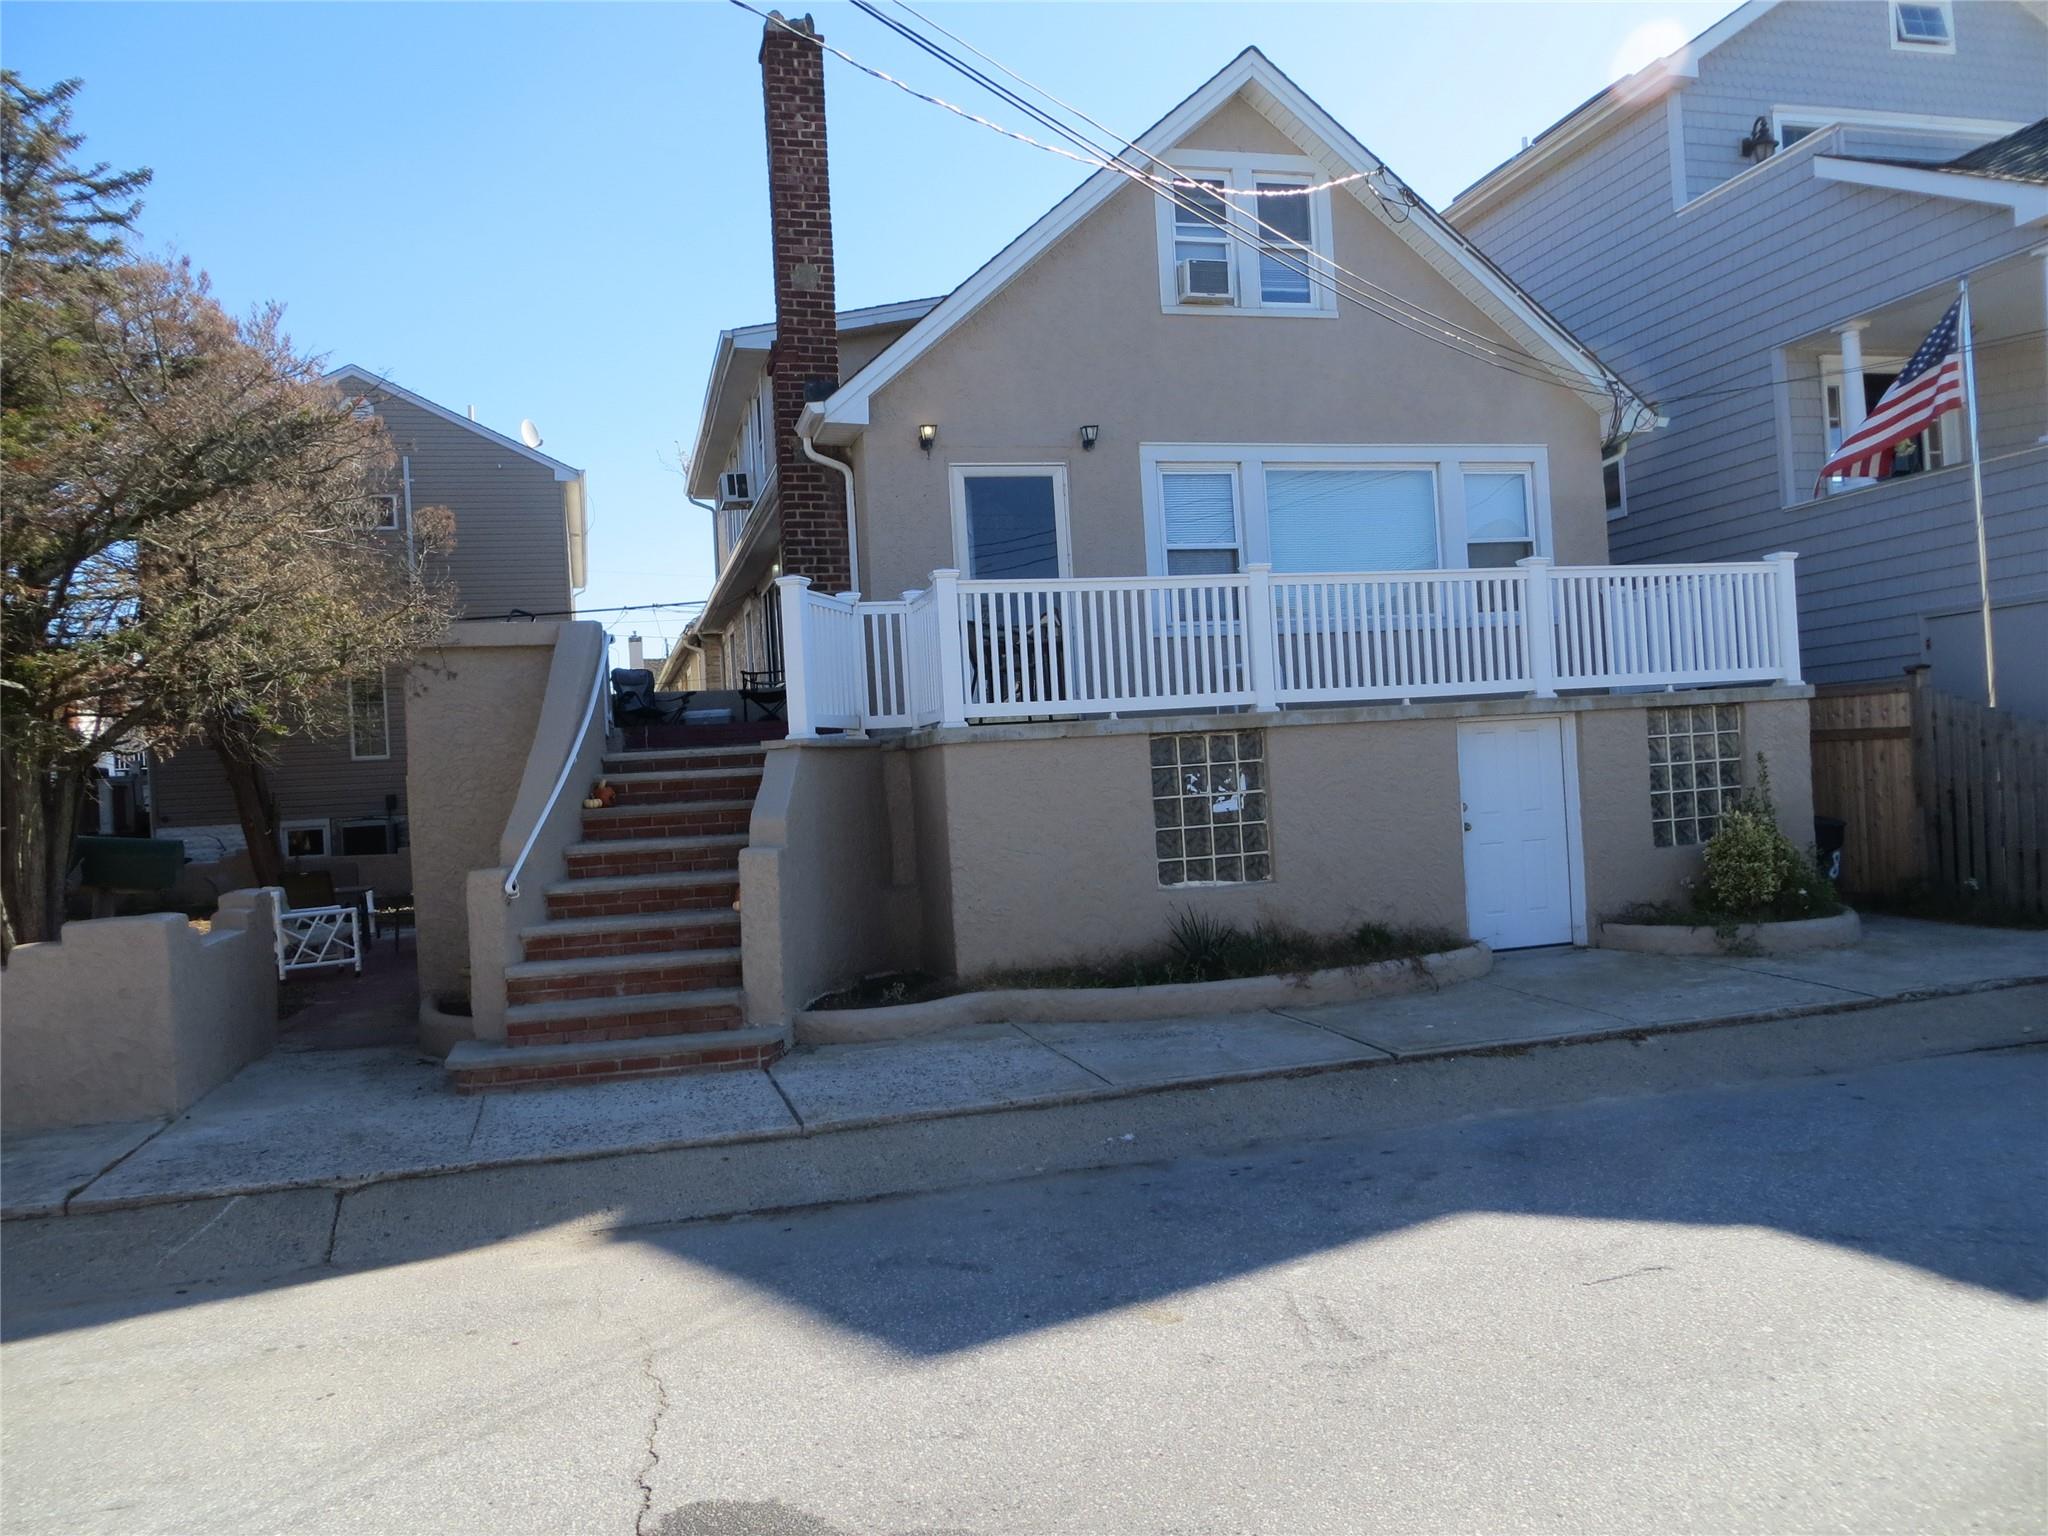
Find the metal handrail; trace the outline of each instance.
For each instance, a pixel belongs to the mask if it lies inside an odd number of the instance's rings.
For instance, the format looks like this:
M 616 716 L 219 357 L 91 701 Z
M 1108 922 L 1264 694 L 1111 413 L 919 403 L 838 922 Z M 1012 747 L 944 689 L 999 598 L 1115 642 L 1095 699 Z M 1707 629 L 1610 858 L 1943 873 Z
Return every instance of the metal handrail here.
M 519 875 L 574 769 L 579 751 L 588 733 L 599 702 L 604 697 L 609 668 L 609 636 L 603 636 L 599 647 L 598 666 L 591 693 L 580 727 L 573 737 L 560 772 L 545 804 L 528 835 L 503 884 L 504 897 L 509 902 L 519 896 Z

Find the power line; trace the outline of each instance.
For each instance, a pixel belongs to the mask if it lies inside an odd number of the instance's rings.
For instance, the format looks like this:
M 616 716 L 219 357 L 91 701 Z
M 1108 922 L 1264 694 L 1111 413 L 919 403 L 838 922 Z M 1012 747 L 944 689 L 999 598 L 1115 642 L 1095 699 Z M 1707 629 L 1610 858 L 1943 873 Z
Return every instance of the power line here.
M 1364 282 L 1346 270 L 1342 279 L 1308 269 L 1292 256 L 1296 247 L 1281 251 L 1254 241 L 1233 225 L 1216 225 L 1233 242 L 1269 257 L 1284 268 L 1425 339 L 1434 341 L 1477 361 L 1532 380 L 1565 388 L 1577 394 L 1618 400 L 1618 390 L 1567 375 L 1545 361 L 1518 350 L 1503 352 L 1493 343 L 1460 334 L 1461 327 L 1397 297 L 1390 301 L 1416 311 L 1439 329 L 1432 331 L 1389 309 L 1361 289 L 1350 287 L 1344 279 Z M 743 0 L 729 0 L 734 6 L 809 42 L 861 72 L 889 84 L 910 95 L 1015 140 L 1099 170 L 1111 170 L 1151 189 L 1174 205 L 1211 220 L 1169 184 L 1122 161 L 1108 158 L 1098 146 L 1089 146 L 1094 153 L 1082 156 L 1007 128 L 944 99 L 922 91 Z M 1013 95 L 1004 97 L 1072 141 L 1087 145 L 1087 140 Z M 977 73 L 963 63 L 954 65 L 972 77 Z M 1517 363 L 1518 358 L 1543 371 L 1533 372 Z M 1004 89 L 990 81 L 987 87 L 1001 95 Z M 877 17 L 886 25 L 895 26 L 887 17 Z M 919 43 L 930 52 L 938 46 Z
M 1238 212 L 1273 237 L 1277 245 L 1254 241 L 1181 194 L 1178 188 L 1195 184 L 1211 194 L 1232 190 L 1190 182 L 1168 162 L 1106 128 L 1096 120 L 990 58 L 995 66 L 1102 131 L 1129 150 L 1164 167 L 1171 174 L 1164 178 L 1130 164 L 925 37 L 880 12 L 869 0 L 852 0 L 856 8 L 1090 154 L 1090 163 L 1137 181 L 1245 247 L 1378 316 L 1495 366 L 1579 392 L 1604 397 L 1614 394 L 1610 386 L 1591 386 L 1581 376 L 1509 343 L 1506 348 L 1342 266 L 1332 258 L 1302 246 L 1254 213 Z M 1311 258 L 1331 271 L 1310 271 L 1302 262 Z M 1366 181 L 1384 211 L 1387 199 Z M 1541 371 L 1533 374 L 1516 363 L 1525 363 Z M 986 59 L 991 57 L 968 44 L 962 44 Z M 1418 330 L 1411 320 L 1434 330 Z M 1406 313 L 1388 314 L 1389 307 Z
M 559 617 L 587 617 L 597 614 L 612 614 L 702 608 L 706 599 L 695 599 L 632 605 L 617 605 L 606 607 L 587 607 L 556 610 L 533 610 L 514 608 L 502 613 L 479 614 L 463 613 L 458 618 L 463 622 L 506 621 L 525 621 Z

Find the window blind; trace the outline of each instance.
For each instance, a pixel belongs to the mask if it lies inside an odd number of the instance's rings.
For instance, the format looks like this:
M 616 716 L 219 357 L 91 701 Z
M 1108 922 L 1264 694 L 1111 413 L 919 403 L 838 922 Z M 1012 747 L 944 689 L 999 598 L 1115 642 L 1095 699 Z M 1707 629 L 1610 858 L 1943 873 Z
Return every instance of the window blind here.
M 1272 564 L 1280 572 L 1359 572 L 1434 568 L 1438 563 L 1436 503 L 1433 473 L 1418 469 L 1268 469 L 1265 479 Z

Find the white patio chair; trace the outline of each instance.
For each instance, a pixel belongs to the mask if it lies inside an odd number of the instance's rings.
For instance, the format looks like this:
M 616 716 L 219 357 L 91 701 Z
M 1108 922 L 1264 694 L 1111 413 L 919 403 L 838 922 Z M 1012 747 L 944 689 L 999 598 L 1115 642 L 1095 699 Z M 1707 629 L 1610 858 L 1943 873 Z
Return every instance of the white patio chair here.
M 349 964 L 358 975 L 363 969 L 363 948 L 359 910 L 351 904 L 280 910 L 275 931 L 275 950 L 280 982 L 294 972 Z

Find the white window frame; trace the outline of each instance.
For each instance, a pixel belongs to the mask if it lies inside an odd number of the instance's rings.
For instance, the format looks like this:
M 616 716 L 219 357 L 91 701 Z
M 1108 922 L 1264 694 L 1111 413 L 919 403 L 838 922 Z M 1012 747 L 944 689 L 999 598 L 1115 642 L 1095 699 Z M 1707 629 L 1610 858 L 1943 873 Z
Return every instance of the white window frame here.
M 1845 371 L 1840 352 L 1820 356 L 1819 399 L 1819 418 L 1822 429 L 1822 464 L 1838 449 L 1840 440 L 1832 435 L 1839 430 L 1830 419 L 1829 393 L 1843 387 Z M 1932 427 L 1917 435 L 1933 440 L 1928 446 L 1939 450 L 1941 464 L 1928 464 L 1920 473 L 1937 473 L 1967 463 L 1962 447 L 1965 435 L 1958 430 L 1958 411 L 1946 412 Z M 1910 358 L 1894 355 L 1866 354 L 1862 361 L 1863 374 L 1902 372 Z M 1863 476 L 1832 476 L 1823 495 L 1838 494 L 1886 482 Z
M 1226 236 L 1225 252 L 1232 265 L 1234 299 L 1230 304 L 1182 302 L 1177 291 L 1175 267 L 1175 204 L 1163 194 L 1154 197 L 1162 311 L 1168 314 L 1226 316 L 1254 315 L 1335 318 L 1339 308 L 1335 288 L 1327 279 L 1333 264 L 1333 211 L 1328 187 L 1308 193 L 1311 241 L 1303 259 L 1311 275 L 1309 304 L 1264 303 L 1259 280 L 1259 246 L 1269 243 L 1257 224 L 1255 195 L 1258 181 L 1313 185 L 1325 174 L 1314 160 L 1296 155 L 1249 155 L 1188 150 L 1170 161 L 1173 175 L 1218 181 L 1233 195 L 1225 199 L 1238 238 Z
M 350 854 L 343 845 L 346 833 L 352 829 L 375 827 L 385 830 L 388 845 L 386 855 L 401 851 L 408 844 L 402 830 L 405 819 L 396 815 L 344 819 L 335 826 L 332 839 L 336 857 L 345 858 L 384 856 Z
M 969 477 L 1051 478 L 1052 482 L 1059 579 L 1073 575 L 1067 492 L 1067 465 L 1062 462 L 1039 463 L 949 463 L 949 478 L 954 564 L 967 578 L 974 579 L 966 507 L 966 482 Z M 1026 580 L 1037 578 L 1000 578 Z
M 1615 506 L 1605 510 L 1606 520 L 1611 523 L 1628 517 L 1628 490 L 1625 449 L 1603 457 L 1602 464 L 1603 479 L 1602 488 L 1603 507 L 1605 500 L 1605 490 L 1604 477 L 1607 466 L 1611 463 L 1615 467 L 1618 485 L 1618 498 Z
M 371 502 L 383 504 L 387 509 L 387 515 L 372 525 L 374 531 L 398 531 L 400 527 L 401 496 L 395 493 L 377 493 L 370 497 Z
M 1194 545 L 1172 546 L 1166 542 L 1164 523 L 1164 499 L 1160 487 L 1161 476 L 1171 473 L 1215 474 L 1227 473 L 1231 483 L 1232 506 L 1237 573 L 1242 573 L 1247 563 L 1245 536 L 1244 496 L 1241 473 L 1238 465 L 1211 462 L 1162 463 L 1153 470 L 1150 481 L 1160 501 L 1160 530 L 1161 538 L 1160 573 L 1167 571 L 1168 556 L 1173 549 L 1212 550 L 1226 547 L 1218 545 Z
M 359 684 L 367 682 L 367 678 L 349 678 L 347 685 L 350 757 L 354 761 L 386 761 L 391 757 L 391 731 L 387 675 L 381 667 L 377 673 L 378 696 L 380 707 L 383 751 L 374 753 L 366 753 L 359 750 L 356 691 Z
M 1943 41 L 1929 41 L 1902 38 L 1899 11 L 1902 0 L 1890 0 L 1887 10 L 1892 48 L 1896 51 L 1924 54 L 1954 55 L 1955 51 L 1954 8 L 1951 0 L 1906 0 L 1911 3 L 1939 11 L 1942 15 L 1946 35 Z
M 1163 500 L 1160 488 L 1160 471 L 1234 467 L 1237 477 L 1241 564 L 1270 563 L 1271 546 L 1265 489 L 1266 469 L 1353 469 L 1363 467 L 1428 470 L 1435 475 L 1439 569 L 1468 569 L 1463 471 L 1526 471 L 1531 482 L 1532 534 L 1536 556 L 1552 557 L 1554 549 L 1547 448 L 1540 444 L 1441 445 L 1141 443 L 1139 457 L 1148 575 L 1166 575 Z
M 278 829 L 278 845 L 280 857 L 289 858 L 294 857 L 289 851 L 290 833 L 301 831 L 319 831 L 322 839 L 322 850 L 319 854 L 301 855 L 297 857 L 331 858 L 336 842 L 328 818 L 302 818 L 280 822 Z
M 1458 465 L 1461 499 L 1463 492 L 1463 477 L 1472 473 L 1517 474 L 1523 478 L 1525 486 L 1525 503 L 1528 509 L 1530 528 L 1529 533 L 1530 557 L 1546 553 L 1547 546 L 1538 548 L 1535 527 L 1535 477 L 1533 465 L 1525 461 L 1493 462 L 1467 460 Z M 1462 547 L 1463 568 L 1469 568 L 1470 545 L 1475 541 L 1471 536 L 1468 522 L 1467 534 Z M 1478 542 L 1500 543 L 1519 542 L 1506 540 L 1479 540 Z

